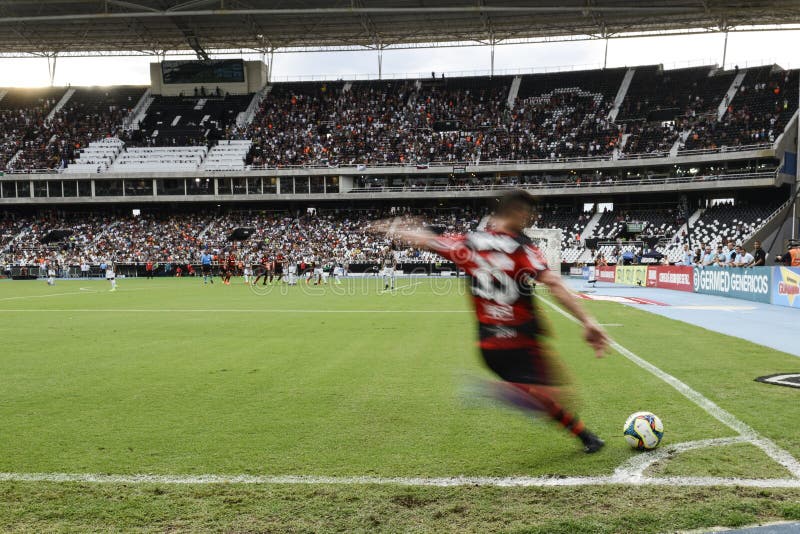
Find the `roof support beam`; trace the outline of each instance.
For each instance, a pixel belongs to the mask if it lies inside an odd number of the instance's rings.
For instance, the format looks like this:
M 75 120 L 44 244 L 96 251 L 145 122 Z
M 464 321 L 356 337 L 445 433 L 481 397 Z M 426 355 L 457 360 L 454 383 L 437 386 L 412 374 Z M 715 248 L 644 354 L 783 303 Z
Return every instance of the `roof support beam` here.
M 160 13 L 161 10 L 147 6 L 135 3 L 122 0 L 105 0 L 106 6 L 111 5 L 116 5 L 114 6 L 129 8 L 133 10 L 143 10 L 147 12 Z
M 591 7 L 581 6 L 480 6 L 407 8 L 403 7 L 353 7 L 313 8 L 275 8 L 196 10 L 179 11 L 179 15 L 188 17 L 262 15 L 283 16 L 314 15 L 318 16 L 335 15 L 359 15 L 364 14 L 387 15 L 418 15 L 422 13 L 434 14 L 485 13 L 525 14 L 614 13 L 647 15 L 666 14 L 701 14 L 702 10 L 671 6 L 595 6 Z M 23 22 L 62 21 L 88 20 L 100 18 L 106 19 L 121 18 L 159 18 L 176 16 L 176 11 L 154 10 L 148 7 L 148 10 L 137 12 L 111 13 L 97 12 L 93 13 L 33 15 L 4 17 L 0 18 L 0 24 Z M 121 0 L 108 0 L 109 2 L 133 5 Z

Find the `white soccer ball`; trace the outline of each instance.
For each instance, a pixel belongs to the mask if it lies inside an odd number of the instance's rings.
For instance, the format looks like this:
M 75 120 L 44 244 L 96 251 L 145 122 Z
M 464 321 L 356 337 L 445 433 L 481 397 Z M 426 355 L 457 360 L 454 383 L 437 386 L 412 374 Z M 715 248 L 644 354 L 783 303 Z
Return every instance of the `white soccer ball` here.
M 633 448 L 640 450 L 650 450 L 656 448 L 660 443 L 663 437 L 664 429 L 663 424 L 659 417 L 650 412 L 643 411 L 634 413 L 628 417 L 623 428 L 623 435 L 627 443 Z

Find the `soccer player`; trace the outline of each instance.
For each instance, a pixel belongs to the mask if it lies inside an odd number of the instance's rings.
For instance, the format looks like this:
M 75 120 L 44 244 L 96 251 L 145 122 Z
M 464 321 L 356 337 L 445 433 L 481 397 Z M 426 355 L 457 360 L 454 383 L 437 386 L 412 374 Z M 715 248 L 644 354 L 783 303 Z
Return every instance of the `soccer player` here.
M 393 253 L 389 247 L 387 247 L 382 257 L 382 275 L 385 287 L 384 288 L 384 292 L 389 290 L 394 291 L 395 287 L 397 262 Z
M 267 278 L 269 273 L 269 269 L 270 261 L 266 252 L 261 256 L 260 263 L 258 269 L 258 273 L 251 285 L 256 285 L 261 278 L 264 277 L 263 285 L 267 285 Z
M 245 283 L 249 285 L 251 281 L 252 272 L 252 268 L 251 263 L 248 261 L 244 263 L 243 270 L 243 275 Z
M 550 270 L 543 254 L 523 233 L 523 229 L 530 226 L 534 212 L 534 199 L 524 191 L 513 191 L 502 197 L 492 217 L 490 230 L 474 232 L 460 238 L 443 238 L 428 230 L 412 230 L 397 219 L 389 223 L 382 223 L 376 228 L 394 237 L 402 239 L 417 247 L 428 249 L 453 262 L 471 276 L 471 288 L 479 329 L 479 344 L 485 364 L 504 381 L 500 385 L 504 398 L 521 408 L 545 414 L 581 440 L 586 453 L 595 453 L 603 447 L 604 441 L 588 430 L 580 419 L 562 405 L 555 356 L 546 346 L 546 330 L 529 284 L 533 279 L 548 286 L 552 296 L 583 324 L 585 340 L 594 350 L 597 357 L 602 357 L 609 343 L 606 333 L 578 302 L 566 286 L 558 273 Z
M 298 265 L 297 261 L 292 258 L 288 258 L 288 268 L 287 266 L 288 273 L 288 277 L 287 282 L 289 286 L 293 286 L 297 285 Z
M 201 255 L 201 269 L 203 276 L 203 283 L 206 284 L 210 281 L 213 285 L 212 265 L 213 257 L 206 249 Z
M 312 261 L 313 267 L 313 275 L 316 279 L 314 285 L 318 285 L 322 284 L 323 280 L 323 276 L 324 272 L 321 257 L 315 255 Z
M 273 267 L 272 271 L 274 275 L 276 283 L 280 283 L 283 279 L 284 269 L 284 258 L 282 254 L 278 253 L 273 262 Z
M 56 266 L 52 263 L 48 263 L 47 268 L 47 284 L 51 286 L 55 286 Z
M 236 263 L 236 257 L 233 251 L 231 251 L 228 256 L 227 260 L 225 263 L 224 274 L 224 278 L 223 283 L 226 285 L 230 285 L 230 280 L 233 275 L 235 269 Z M 225 261 L 224 256 L 223 257 L 223 261 Z
M 344 270 L 341 262 L 337 259 L 333 259 L 332 262 L 333 266 L 332 271 L 333 283 L 337 285 L 341 285 L 342 281 L 341 279 L 344 274 Z
M 117 287 L 116 281 L 115 268 L 113 261 L 109 261 L 106 265 L 105 272 L 106 278 L 110 283 L 111 287 L 110 291 L 116 291 Z

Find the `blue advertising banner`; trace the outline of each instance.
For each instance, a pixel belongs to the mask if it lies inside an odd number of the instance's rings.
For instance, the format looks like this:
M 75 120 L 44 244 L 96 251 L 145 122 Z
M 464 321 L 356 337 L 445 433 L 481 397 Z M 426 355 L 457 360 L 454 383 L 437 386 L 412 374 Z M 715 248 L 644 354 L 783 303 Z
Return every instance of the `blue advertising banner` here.
M 767 303 L 771 302 L 770 290 L 772 289 L 772 267 L 758 267 L 746 269 L 736 268 L 705 267 L 707 268 L 694 268 L 694 292 L 698 293 L 722 296 Z
M 773 267 L 772 280 L 772 303 L 778 305 L 800 308 L 800 268 Z

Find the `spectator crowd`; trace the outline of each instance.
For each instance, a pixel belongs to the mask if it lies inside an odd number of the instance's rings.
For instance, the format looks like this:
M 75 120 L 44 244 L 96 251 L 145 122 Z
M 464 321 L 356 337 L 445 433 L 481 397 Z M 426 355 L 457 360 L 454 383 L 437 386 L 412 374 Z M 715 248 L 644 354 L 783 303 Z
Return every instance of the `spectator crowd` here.
M 632 84 L 613 121 L 613 95 L 580 86 L 599 85 L 605 71 L 587 73 L 565 73 L 554 88 L 543 77 L 537 91 L 537 75 L 525 76 L 525 97 L 513 98 L 512 77 L 462 79 L 274 84 L 262 101 L 250 125 L 236 125 L 232 118 L 236 111 L 244 111 L 253 95 L 231 98 L 231 104 L 219 103 L 225 116 L 219 131 L 203 127 L 205 118 L 190 123 L 174 135 L 141 135 L 139 131 L 122 130 L 145 88 L 80 89 L 50 116 L 64 92 L 51 92 L 38 99 L 15 95 L 0 99 L 0 168 L 8 170 L 59 169 L 73 162 L 88 143 L 115 135 L 133 145 L 175 144 L 177 137 L 186 145 L 215 143 L 219 138 L 252 140 L 246 163 L 256 168 L 298 165 L 358 165 L 456 163 L 490 163 L 496 161 L 548 160 L 579 157 L 629 157 L 633 155 L 670 153 L 675 146 L 683 150 L 716 148 L 774 142 L 796 109 L 798 72 L 772 67 L 750 69 L 730 99 L 727 93 L 737 71 L 712 72 L 711 67 L 664 71 L 656 67 L 637 67 Z M 203 114 L 192 110 L 192 97 L 156 97 L 151 113 L 159 113 L 152 128 L 168 128 L 170 102 L 177 99 L 188 113 Z M 720 119 L 716 113 L 722 102 L 728 105 Z
M 476 229 L 486 214 L 486 208 L 405 208 L 339 209 L 308 209 L 302 212 L 256 210 L 209 213 L 195 212 L 175 213 L 161 212 L 138 214 L 59 212 L 49 211 L 33 215 L 6 216 L 0 220 L 0 264 L 18 266 L 57 264 L 62 266 L 99 265 L 103 263 L 183 265 L 198 263 L 203 252 L 224 255 L 233 252 L 243 262 L 259 263 L 263 258 L 280 256 L 297 260 L 334 262 L 341 264 L 376 264 L 390 251 L 399 263 L 435 263 L 442 260 L 433 253 L 413 248 L 367 231 L 373 221 L 392 216 L 414 216 L 443 234 L 461 234 Z M 541 228 L 560 228 L 562 232 L 562 262 L 573 263 L 584 254 L 587 236 L 601 244 L 590 256 L 599 263 L 637 263 L 657 262 L 693 265 L 746 266 L 759 263 L 758 252 L 740 249 L 743 243 L 780 204 L 776 202 L 759 205 L 733 205 L 721 203 L 709 208 L 695 223 L 692 242 L 702 246 L 692 252 L 682 217 L 670 209 L 623 209 L 601 213 L 591 236 L 580 235 L 595 214 L 557 205 L 544 204 L 532 226 Z M 236 228 L 253 228 L 253 234 L 244 241 L 232 241 L 230 237 Z M 53 230 L 69 230 L 68 237 L 49 244 L 46 236 Z M 643 223 L 643 230 L 635 237 L 625 232 L 625 225 L 632 221 Z

